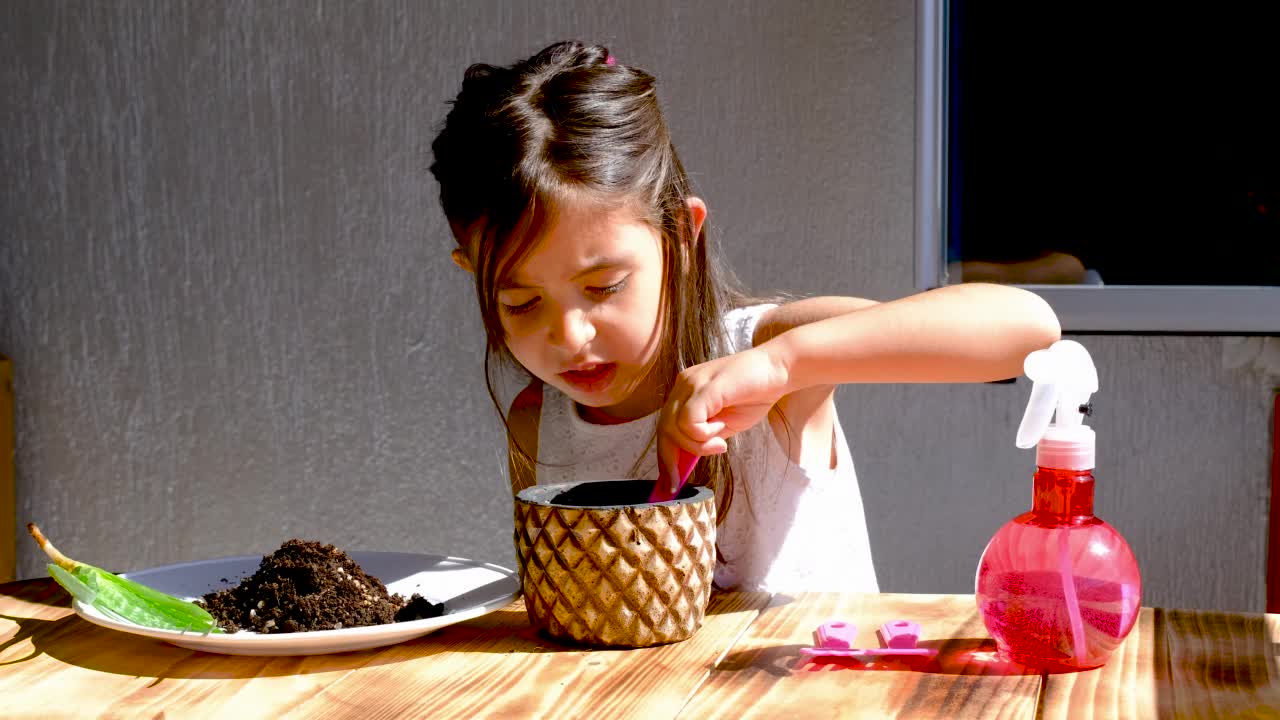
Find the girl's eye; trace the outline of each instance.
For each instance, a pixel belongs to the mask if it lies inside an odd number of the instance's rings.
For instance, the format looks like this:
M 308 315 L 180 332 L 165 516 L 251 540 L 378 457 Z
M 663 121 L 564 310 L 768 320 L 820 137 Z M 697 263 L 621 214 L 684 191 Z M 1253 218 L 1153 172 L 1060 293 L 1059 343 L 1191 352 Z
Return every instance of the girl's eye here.
M 519 315 L 524 314 L 532 310 L 537 303 L 538 299 L 534 298 L 518 305 L 509 305 L 505 303 L 501 305 L 502 309 L 507 313 L 511 315 Z
M 629 276 L 611 285 L 600 287 L 586 287 L 587 292 L 594 295 L 606 296 L 618 293 L 626 287 Z

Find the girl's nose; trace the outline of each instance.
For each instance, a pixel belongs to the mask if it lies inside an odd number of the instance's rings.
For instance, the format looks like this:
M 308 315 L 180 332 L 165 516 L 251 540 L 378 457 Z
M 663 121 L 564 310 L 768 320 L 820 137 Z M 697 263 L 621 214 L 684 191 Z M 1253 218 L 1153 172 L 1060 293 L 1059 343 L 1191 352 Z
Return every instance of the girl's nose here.
M 562 311 L 555 316 L 549 328 L 548 335 L 552 344 L 560 345 L 574 352 L 578 351 L 594 338 L 595 330 L 585 310 L 578 308 L 570 308 Z

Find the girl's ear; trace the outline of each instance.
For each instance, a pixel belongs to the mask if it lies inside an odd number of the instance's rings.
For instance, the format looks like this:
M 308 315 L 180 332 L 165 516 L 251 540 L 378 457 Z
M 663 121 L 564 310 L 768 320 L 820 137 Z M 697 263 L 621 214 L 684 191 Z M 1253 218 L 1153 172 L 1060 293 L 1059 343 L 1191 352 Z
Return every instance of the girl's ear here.
M 451 257 L 454 263 L 460 268 L 470 273 L 474 273 L 474 270 L 471 261 L 461 248 L 452 250 Z
M 691 232 L 687 241 L 687 245 L 680 248 L 680 255 L 682 272 L 689 273 L 691 253 L 696 251 L 696 246 L 708 213 L 707 205 L 700 197 L 691 196 L 685 201 L 689 211 L 689 218 Z
M 706 204 L 701 198 L 694 196 L 690 196 L 686 202 L 689 210 L 692 227 L 691 239 L 696 240 L 700 234 L 708 213 L 708 209 Z

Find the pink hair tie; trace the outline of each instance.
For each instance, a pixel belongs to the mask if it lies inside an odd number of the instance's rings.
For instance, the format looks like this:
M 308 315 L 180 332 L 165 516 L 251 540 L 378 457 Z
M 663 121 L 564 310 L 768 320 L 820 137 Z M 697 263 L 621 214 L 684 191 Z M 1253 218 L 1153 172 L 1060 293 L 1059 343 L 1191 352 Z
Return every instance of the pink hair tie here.
M 616 61 L 615 57 L 611 55 L 606 57 L 605 64 L 608 65 L 615 65 Z

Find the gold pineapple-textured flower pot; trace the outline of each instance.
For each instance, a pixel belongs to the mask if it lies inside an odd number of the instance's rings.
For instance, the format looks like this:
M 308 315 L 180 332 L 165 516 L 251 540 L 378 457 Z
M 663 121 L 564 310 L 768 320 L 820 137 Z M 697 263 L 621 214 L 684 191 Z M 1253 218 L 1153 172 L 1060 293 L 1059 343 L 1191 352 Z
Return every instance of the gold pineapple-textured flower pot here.
M 646 502 L 654 482 L 643 480 L 614 480 L 534 486 L 520 491 L 515 498 L 515 541 L 523 596 L 531 623 L 554 638 L 594 646 L 642 647 L 685 640 L 700 627 L 710 595 L 715 561 L 715 508 L 713 491 L 703 487 L 686 486 L 674 501 L 650 504 Z

